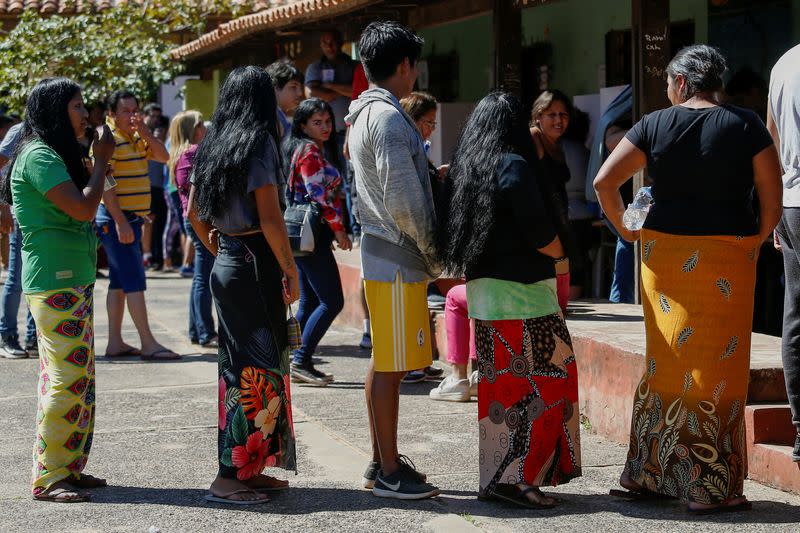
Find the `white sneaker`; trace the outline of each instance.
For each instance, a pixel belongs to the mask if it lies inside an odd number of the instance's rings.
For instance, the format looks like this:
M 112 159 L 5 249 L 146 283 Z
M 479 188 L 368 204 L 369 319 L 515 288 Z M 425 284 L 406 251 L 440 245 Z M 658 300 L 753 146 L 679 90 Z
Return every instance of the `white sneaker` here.
M 429 395 L 432 400 L 444 401 L 467 402 L 470 398 L 470 383 L 468 379 L 458 379 L 451 375 L 442 380 L 438 387 L 430 391 Z
M 469 379 L 469 383 L 470 393 L 471 397 L 478 397 L 478 384 L 479 378 L 477 369 L 471 373 Z

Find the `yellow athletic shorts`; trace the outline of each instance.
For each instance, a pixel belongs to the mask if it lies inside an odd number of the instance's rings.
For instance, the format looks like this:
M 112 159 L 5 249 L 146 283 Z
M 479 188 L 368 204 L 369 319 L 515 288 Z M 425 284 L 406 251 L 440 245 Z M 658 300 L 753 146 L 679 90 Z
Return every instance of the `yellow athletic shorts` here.
M 399 271 L 394 282 L 385 282 L 368 280 L 364 281 L 366 299 L 370 315 L 371 333 L 373 347 L 372 352 L 375 370 L 379 372 L 404 372 L 424 368 L 432 364 L 432 354 L 429 313 L 427 303 L 427 282 L 411 283 L 403 283 Z

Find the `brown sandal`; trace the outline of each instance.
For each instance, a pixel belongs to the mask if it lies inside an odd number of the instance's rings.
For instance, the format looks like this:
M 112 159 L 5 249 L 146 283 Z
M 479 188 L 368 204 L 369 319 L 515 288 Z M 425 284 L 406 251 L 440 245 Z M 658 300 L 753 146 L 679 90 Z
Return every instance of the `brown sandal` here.
M 78 503 L 91 501 L 91 498 L 89 494 L 61 487 L 49 489 L 37 495 L 32 496 L 34 500 L 62 503 Z

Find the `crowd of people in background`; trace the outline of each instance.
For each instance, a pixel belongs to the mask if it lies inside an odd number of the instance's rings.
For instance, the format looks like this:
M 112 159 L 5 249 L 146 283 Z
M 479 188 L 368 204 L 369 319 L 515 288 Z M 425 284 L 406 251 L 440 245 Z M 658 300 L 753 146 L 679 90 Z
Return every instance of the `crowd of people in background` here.
M 775 67 L 767 101 L 743 100 L 756 83 L 742 75 L 729 83 L 729 92 L 750 107 L 763 105 L 767 116 L 719 100 L 727 63 L 717 49 L 697 44 L 678 52 L 667 68 L 667 92 L 672 106 L 631 122 L 631 89 L 616 97 L 597 125 L 592 152 L 585 147 L 589 121 L 561 91 L 544 90 L 528 110 L 516 96 L 498 90 L 481 99 L 467 120 L 450 161 L 437 168 L 428 155 L 437 122 L 437 98 L 414 90 L 423 40 L 395 22 L 374 22 L 360 35 L 358 63 L 342 52 L 342 35 L 330 30 L 320 37 L 321 58 L 301 73 L 290 61 L 234 69 L 226 78 L 211 120 L 190 109 L 168 119 L 156 103 L 141 107 L 137 95 L 122 89 L 109 96 L 104 117 L 86 109 L 78 85 L 61 77 L 42 80 L 30 93 L 23 121 L 0 119 L 0 166 L 4 169 L 0 230 L 9 236 L 8 273 L 0 299 L 0 350 L 10 359 L 39 354 L 41 361 L 33 489 L 35 499 L 64 502 L 86 501 L 106 481 L 83 473 L 91 447 L 94 418 L 93 286 L 98 275 L 98 245 L 108 268 L 108 358 L 136 356 L 146 360 L 175 360 L 182 356 L 159 343 L 148 326 L 146 271 L 174 270 L 190 278 L 187 340 L 219 353 L 218 473 L 206 499 L 234 505 L 260 505 L 289 483 L 264 474 L 265 467 L 297 469 L 290 382 L 327 386 L 335 380 L 313 364 L 318 345 L 345 304 L 335 253 L 360 249 L 365 320 L 361 347 L 372 351 L 364 385 L 372 451 L 362 483 L 378 497 L 424 499 L 441 493 L 398 447 L 400 384 L 441 378 L 444 370 L 434 365 L 429 297 L 443 301 L 450 372 L 429 394 L 433 401 L 478 401 L 479 498 L 551 509 L 558 502 L 539 489 L 581 477 L 577 364 L 565 318 L 570 300 L 580 297 L 588 279 L 591 200 L 596 198 L 617 244 L 611 301 L 633 301 L 632 242 L 642 242 L 642 296 L 647 337 L 646 368 L 633 405 L 631 442 L 617 495 L 624 498 L 679 497 L 696 514 L 750 509 L 742 488 L 746 463 L 744 418 L 758 261 L 763 243 L 773 238 L 782 251 L 786 277 L 783 356 L 794 422 L 800 432 L 800 376 L 798 362 L 798 163 L 799 51 L 793 48 Z M 647 167 L 654 200 L 642 231 L 626 228 L 623 219 L 631 177 Z M 126 307 L 139 335 L 138 348 L 122 339 L 122 323 Z M 29 309 L 24 341 L 20 344 L 17 316 L 23 292 Z M 287 327 L 287 307 L 295 302 L 299 333 Z M 305 217 L 297 228 L 284 218 L 290 210 Z M 793 456 L 800 461 L 800 433 Z

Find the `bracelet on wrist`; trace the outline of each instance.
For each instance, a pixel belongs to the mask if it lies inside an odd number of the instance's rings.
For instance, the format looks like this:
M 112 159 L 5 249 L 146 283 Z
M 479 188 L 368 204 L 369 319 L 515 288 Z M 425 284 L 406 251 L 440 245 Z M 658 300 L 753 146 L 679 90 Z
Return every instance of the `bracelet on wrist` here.
M 560 263 L 564 262 L 568 260 L 568 257 L 566 256 L 561 256 L 563 257 L 555 258 L 554 257 L 554 262 L 556 263 Z

